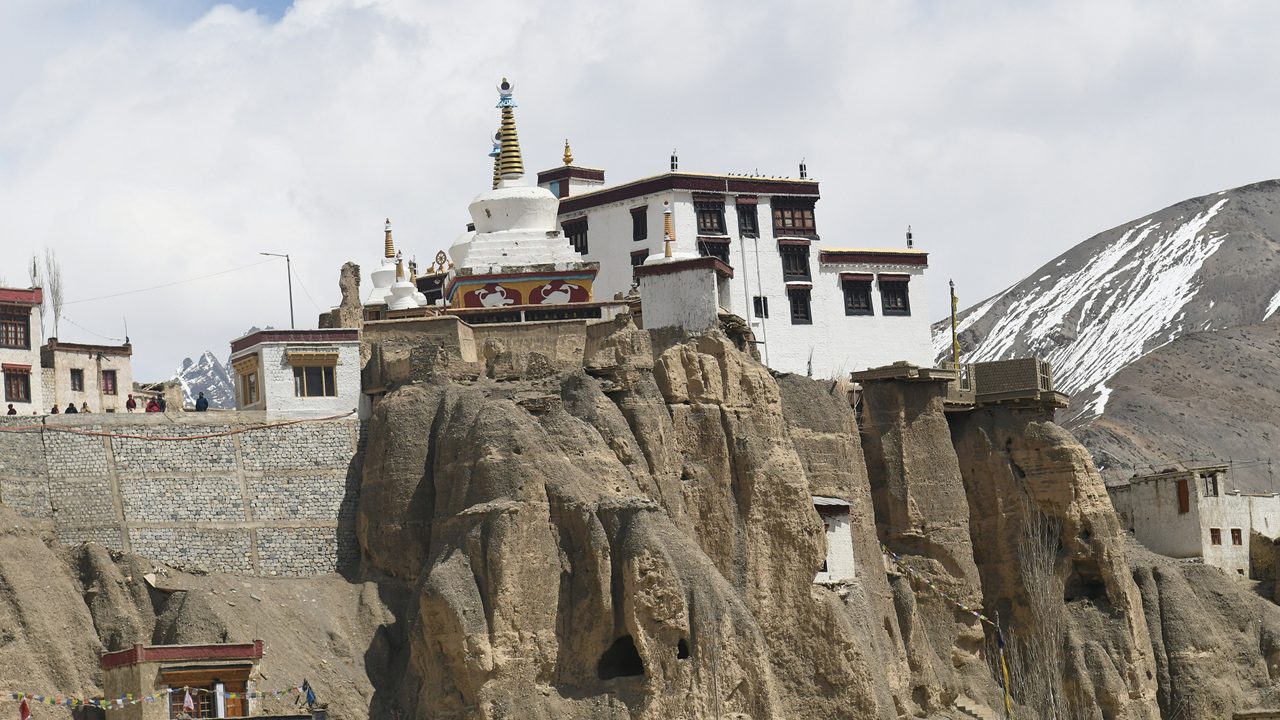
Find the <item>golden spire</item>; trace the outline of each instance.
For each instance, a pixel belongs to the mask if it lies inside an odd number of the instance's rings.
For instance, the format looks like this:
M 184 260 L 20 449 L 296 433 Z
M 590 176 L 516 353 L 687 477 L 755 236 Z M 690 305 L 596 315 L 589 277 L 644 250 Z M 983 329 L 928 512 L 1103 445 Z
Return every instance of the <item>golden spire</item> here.
M 673 220 L 672 209 L 669 201 L 664 201 L 664 258 L 673 258 L 672 246 L 676 239 Z
M 569 141 L 566 137 L 564 148 L 563 159 L 564 165 L 568 166 L 572 164 L 574 160 Z
M 492 185 L 492 189 L 498 189 L 501 178 L 500 170 L 501 154 L 501 132 L 500 130 L 493 135 L 493 143 L 491 151 L 489 155 L 494 159 Z
M 955 285 L 953 280 L 949 281 L 951 300 L 951 328 L 952 340 L 953 366 L 958 370 L 960 366 L 961 347 L 958 341 L 957 323 L 958 298 L 955 292 Z
M 385 222 L 385 240 L 384 257 L 389 259 L 395 257 L 396 255 L 394 248 L 391 225 L 389 218 L 387 218 Z
M 514 86 L 504 77 L 498 87 L 500 100 L 496 107 L 501 108 L 501 127 L 499 131 L 501 142 L 501 153 L 499 158 L 500 174 L 503 179 L 515 180 L 523 176 L 524 169 L 514 117 L 514 110 L 516 106 L 512 96 Z
M 396 281 L 399 282 L 404 280 L 404 263 L 402 258 L 397 254 L 396 261 Z

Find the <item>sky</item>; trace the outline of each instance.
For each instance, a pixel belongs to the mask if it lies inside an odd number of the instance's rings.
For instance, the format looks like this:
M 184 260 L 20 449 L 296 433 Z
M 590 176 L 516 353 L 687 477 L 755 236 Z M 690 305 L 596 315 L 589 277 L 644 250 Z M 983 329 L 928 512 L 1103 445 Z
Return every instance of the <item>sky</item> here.
M 30 257 L 52 247 L 60 260 L 66 299 L 59 335 L 64 341 L 118 342 L 128 330 L 138 380 L 160 380 L 207 349 L 225 360 L 230 341 L 252 326 L 289 326 L 284 262 L 259 252 L 291 254 L 297 327 L 315 327 L 317 313 L 338 303 L 338 268 L 349 259 L 370 270 L 381 252 L 383 217 L 392 218 L 398 246 L 425 262 L 462 232 L 470 199 L 489 185 L 496 82 L 505 75 L 515 82 L 522 149 L 529 171 L 557 166 L 567 137 L 579 164 L 603 168 L 610 183 L 664 172 L 671 149 L 678 148 L 682 170 L 795 176 L 802 157 L 823 191 L 815 216 L 824 246 L 901 246 L 907 224 L 930 255 L 930 316 L 946 315 L 946 280 L 955 278 L 963 307 L 996 293 L 1089 236 L 1184 199 L 1279 176 L 1279 2 L 1120 0 L 733 2 L 426 2 L 422 0 L 236 0 L 5 0 L 0 7 L 0 276 L 9 286 L 26 286 Z

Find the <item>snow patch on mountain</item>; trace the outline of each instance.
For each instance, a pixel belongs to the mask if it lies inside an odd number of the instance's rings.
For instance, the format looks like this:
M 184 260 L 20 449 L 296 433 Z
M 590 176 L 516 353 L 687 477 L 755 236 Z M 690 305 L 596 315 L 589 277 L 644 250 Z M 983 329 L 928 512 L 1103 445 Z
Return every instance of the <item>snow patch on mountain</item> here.
M 1270 318 L 1280 307 L 1280 290 L 1271 298 L 1263 318 L 1264 321 Z
M 1200 288 L 1196 276 L 1204 262 L 1220 248 L 1227 234 L 1204 233 L 1205 227 L 1230 199 L 1224 198 L 1184 222 L 1180 216 L 1171 223 L 1146 219 L 1125 230 L 1118 240 L 1084 260 L 1079 268 L 1063 272 L 1054 282 L 1036 285 L 1033 293 L 1022 285 L 1006 290 L 966 315 L 960 326 L 961 331 L 990 311 L 996 301 L 1021 288 L 986 334 L 967 355 L 967 361 L 977 362 L 1033 355 L 1052 361 L 1057 389 L 1070 394 L 1085 392 L 1095 400 L 1086 406 L 1086 413 L 1095 414 L 1105 407 L 1107 392 L 1105 382 L 1125 365 L 1181 335 L 1185 307 Z M 949 332 L 939 332 L 934 342 L 940 357 L 949 345 Z
M 231 408 L 235 407 L 234 396 L 234 384 L 225 366 L 209 351 L 205 351 L 196 361 L 189 358 L 184 359 L 181 366 L 176 370 L 174 378 L 181 385 L 184 395 L 184 406 L 192 407 L 201 391 L 209 401 L 211 408 Z

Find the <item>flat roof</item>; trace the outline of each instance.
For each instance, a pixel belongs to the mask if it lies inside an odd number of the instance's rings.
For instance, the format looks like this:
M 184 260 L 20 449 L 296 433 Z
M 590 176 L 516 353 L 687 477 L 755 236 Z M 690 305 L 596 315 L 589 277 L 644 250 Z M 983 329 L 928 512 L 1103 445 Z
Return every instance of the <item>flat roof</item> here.
M 239 338 L 232 340 L 230 344 L 232 353 L 238 352 L 260 344 L 269 343 L 320 342 L 328 343 L 345 342 L 359 342 L 359 330 L 348 328 L 327 329 L 259 330 Z
M 211 644 L 146 646 L 137 644 L 126 650 L 100 654 L 100 663 L 102 670 L 143 663 L 174 662 L 224 661 L 231 660 L 254 660 L 261 659 L 263 655 L 263 640 L 255 640 L 250 643 L 225 643 Z
M 671 172 L 642 178 L 618 185 L 605 186 L 560 199 L 559 214 L 569 213 L 652 194 L 674 190 L 685 190 L 697 192 L 756 195 L 780 195 L 820 197 L 819 184 L 817 180 L 695 173 Z
M 28 305 L 40 305 L 42 302 L 42 288 L 28 288 L 24 289 L 14 288 L 6 288 L 0 287 L 0 303 L 8 303 Z
M 41 348 L 42 352 L 48 351 L 53 352 L 77 352 L 110 354 L 130 356 L 132 352 L 131 344 L 127 343 L 118 346 L 114 345 L 104 345 L 63 342 L 55 338 L 50 338 L 48 342 Z

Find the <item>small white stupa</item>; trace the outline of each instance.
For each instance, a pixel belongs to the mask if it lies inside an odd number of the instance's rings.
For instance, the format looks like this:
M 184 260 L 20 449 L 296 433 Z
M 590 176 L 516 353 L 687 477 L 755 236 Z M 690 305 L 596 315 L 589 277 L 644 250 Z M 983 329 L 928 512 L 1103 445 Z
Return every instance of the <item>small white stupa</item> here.
M 394 246 L 390 221 L 388 217 L 385 223 L 384 256 L 379 267 L 371 272 L 371 283 L 373 287 L 368 302 L 372 305 L 388 304 L 391 299 L 390 290 L 396 280 L 397 270 L 397 253 Z

